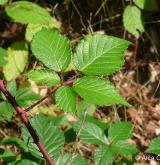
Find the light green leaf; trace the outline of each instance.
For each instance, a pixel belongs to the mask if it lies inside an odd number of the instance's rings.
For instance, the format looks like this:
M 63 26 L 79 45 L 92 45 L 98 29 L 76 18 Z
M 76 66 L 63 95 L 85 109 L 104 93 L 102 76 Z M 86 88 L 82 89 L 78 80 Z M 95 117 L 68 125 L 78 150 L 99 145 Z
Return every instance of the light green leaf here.
M 72 161 L 71 159 L 70 165 L 87 165 L 89 164 L 85 161 L 87 160 L 85 160 L 80 156 L 75 157 Z
M 1 67 L 6 64 L 6 62 L 5 58 L 7 54 L 7 51 L 4 49 L 0 47 L 0 67 Z
M 132 6 L 128 5 L 125 9 L 123 15 L 123 24 L 126 30 L 132 34 L 137 38 L 141 37 L 140 36 L 140 33 L 144 32 L 144 29 L 142 17 L 140 9 L 139 10 L 136 6 Z
M 7 81 L 13 80 L 17 78 L 24 70 L 26 66 L 28 63 L 28 51 L 24 43 L 20 42 L 18 42 L 13 44 L 12 43 L 11 47 L 8 48 L 7 53 L 7 59 L 6 57 L 7 62 L 6 65 L 3 66 L 3 69 L 4 75 Z
M 133 155 L 139 152 L 138 151 L 138 150 L 135 146 L 124 141 L 118 141 L 112 145 L 110 151 L 114 153 L 119 154 L 125 157 L 129 155 Z
M 34 117 L 30 119 L 31 123 L 43 144 L 46 149 L 51 157 L 53 157 L 58 154 L 59 154 L 61 148 L 64 144 L 64 140 L 65 141 L 63 132 L 58 128 L 54 126 L 51 122 L 49 122 L 48 118 L 41 114 L 38 116 Z M 42 154 L 39 150 L 36 144 L 34 143 L 32 138 L 29 133 L 25 127 L 23 127 L 22 130 L 22 134 L 24 141 L 28 147 L 29 151 L 35 156 L 41 159 L 43 159 L 43 155 Z
M 56 126 L 63 126 L 67 124 L 67 120 L 66 115 L 62 114 L 63 115 L 59 115 L 55 117 L 48 118 L 50 122 L 51 122 Z
M 25 145 L 24 141 L 23 141 L 20 139 L 16 137 L 8 137 L 0 141 L 0 143 L 1 145 L 8 144 L 14 145 L 20 149 L 22 149 L 22 150 L 27 152 L 28 150 L 27 146 Z
M 58 89 L 55 94 L 55 96 L 57 107 L 59 107 L 59 108 L 64 110 L 64 111 L 69 113 L 74 114 L 76 109 L 76 97 L 71 87 L 65 86 L 63 86 L 59 88 Z
M 82 128 L 80 135 L 80 139 L 89 143 L 94 144 L 107 144 L 108 141 L 105 135 L 101 129 L 96 125 L 93 123 L 85 122 L 83 126 L 82 125 L 83 130 Z M 82 121 L 78 121 L 78 122 L 72 124 L 73 128 L 76 132 L 77 133 L 78 133 L 81 127 L 81 125 Z
M 78 112 L 76 112 L 78 115 L 80 117 L 84 115 L 84 110 L 86 110 L 87 114 L 92 115 L 93 115 L 93 114 L 96 110 L 96 106 L 93 104 L 91 104 L 83 100 L 81 102 L 77 102 L 77 110 L 76 111 Z
M 58 75 L 53 71 L 48 69 L 35 69 L 37 70 L 33 70 L 27 73 L 26 76 L 37 83 L 38 84 L 46 84 L 50 86 L 53 86 L 59 83 L 60 83 L 60 79 Z
M 152 10 L 156 10 L 157 8 L 157 0 L 133 0 L 133 1 L 139 8 L 150 11 Z
M 66 70 L 66 69 L 70 63 L 71 59 L 71 45 L 69 41 L 65 36 L 61 35 L 58 31 L 49 29 L 44 29 L 44 28 L 36 34 L 32 41 L 31 46 L 32 51 L 36 58 L 43 62 L 47 67 L 56 71 L 58 71 L 57 72 Z
M 33 93 L 31 89 L 27 87 L 23 88 L 20 88 L 15 94 L 15 98 L 19 105 L 25 108 L 28 106 L 41 98 L 42 97 L 37 94 Z
M 114 157 L 112 153 L 110 152 L 110 148 L 106 146 L 102 146 L 104 147 L 100 147 L 96 152 L 94 156 L 94 165 L 112 165 L 113 161 L 114 161 Z
M 110 74 L 114 72 L 119 70 L 124 63 L 124 52 L 130 43 L 131 42 L 121 39 L 111 36 L 96 34 L 94 35 L 90 35 L 85 38 L 86 39 L 81 40 L 76 49 L 76 51 L 74 55 L 74 63 L 77 69 L 85 74 L 90 75 L 99 75 Z
M 0 122 L 10 121 L 11 120 L 13 115 L 13 111 L 12 107 L 9 103 L 4 101 L 5 102 L 0 102 Z
M 104 105 L 121 104 L 128 106 L 130 106 L 130 104 L 125 101 L 126 100 L 122 98 L 116 90 L 114 86 L 107 80 L 102 79 L 97 77 L 87 76 L 83 76 L 85 77 L 79 78 L 75 83 L 74 81 L 74 86 L 73 86 L 75 91 L 86 101 L 90 103 L 91 103 L 103 106 Z
M 32 160 L 26 159 L 22 159 L 15 164 L 16 165 L 41 165 L 39 163 Z
M 9 0 L 0 0 L 0 5 L 5 5 L 8 1 Z
M 14 2 L 9 5 L 6 6 L 5 10 L 8 16 L 9 16 L 15 20 L 17 22 L 27 24 L 31 23 L 34 24 L 50 24 L 51 21 L 52 23 L 52 18 L 48 12 L 43 8 L 34 3 L 27 1 L 16 1 L 18 2 Z
M 132 125 L 130 122 L 118 122 L 111 124 L 111 125 L 108 131 L 108 135 L 109 139 L 113 142 L 116 142 L 122 140 L 126 140 L 132 137 L 133 130 Z
M 55 28 L 60 29 L 60 24 L 57 20 L 53 18 L 49 25 L 43 24 L 28 24 L 26 30 L 25 37 L 27 41 L 31 41 L 36 33 L 38 32 L 43 28 L 48 28 L 46 29 Z
M 12 161 L 16 159 L 16 156 L 11 150 L 7 149 L 5 150 L 0 148 L 0 160 L 2 160 L 6 162 Z
M 160 153 L 160 137 L 155 137 L 157 138 L 152 139 L 151 143 L 149 147 L 146 151 L 147 153 L 151 153 L 159 155 Z
M 66 161 L 67 163 L 70 159 L 72 155 L 69 153 L 62 153 L 64 154 L 60 154 L 56 159 L 55 157 L 55 164 L 58 165 L 66 165 Z

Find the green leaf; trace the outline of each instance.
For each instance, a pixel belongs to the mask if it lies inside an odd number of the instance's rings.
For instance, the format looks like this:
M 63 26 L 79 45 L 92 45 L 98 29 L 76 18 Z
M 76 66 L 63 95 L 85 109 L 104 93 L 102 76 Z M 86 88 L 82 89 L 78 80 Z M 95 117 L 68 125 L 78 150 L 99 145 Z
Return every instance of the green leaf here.
M 8 144 L 14 145 L 20 149 L 22 149 L 22 150 L 27 152 L 28 150 L 27 146 L 25 145 L 24 141 L 23 141 L 20 139 L 16 137 L 8 137 L 0 141 L 0 143 L 1 145 Z
M 53 71 L 48 69 L 37 69 L 32 71 L 31 71 L 26 74 L 27 77 L 34 81 L 38 84 L 46 84 L 50 86 L 53 86 L 59 83 L 60 83 L 60 79 L 58 75 Z
M 90 103 L 96 104 L 101 106 L 106 105 L 118 104 L 122 104 L 128 106 L 130 106 L 130 104 L 125 101 L 126 100 L 122 98 L 116 90 L 114 86 L 107 80 L 102 79 L 97 77 L 87 76 L 83 76 L 85 77 L 79 78 L 75 83 L 74 81 L 74 86 L 73 86 L 75 91 L 86 101 Z
M 65 141 L 63 132 L 58 128 L 54 126 L 51 122 L 49 122 L 48 118 L 44 116 L 41 113 L 41 115 L 34 117 L 30 119 L 31 123 L 43 144 L 46 149 L 51 157 L 53 157 L 59 153 L 61 148 L 64 144 L 64 140 Z M 36 144 L 34 143 L 32 138 L 29 133 L 25 127 L 23 127 L 22 130 L 22 134 L 24 141 L 28 147 L 29 151 L 35 156 L 42 159 L 43 157 L 42 153 L 39 150 Z
M 62 109 L 66 112 L 73 114 L 75 113 L 76 107 L 76 97 L 71 87 L 65 86 L 63 86 L 59 88 L 58 89 L 55 94 L 56 104 L 58 108 Z
M 111 125 L 108 131 L 108 135 L 109 139 L 113 142 L 116 142 L 120 140 L 126 140 L 132 137 L 133 130 L 132 125 L 130 122 L 118 122 L 111 124 Z
M 7 60 L 6 58 L 7 62 L 6 65 L 3 66 L 3 69 L 4 75 L 7 81 L 13 80 L 17 78 L 24 70 L 26 66 L 28 63 L 28 51 L 24 43 L 20 42 L 18 42 L 13 44 L 12 43 L 11 47 L 8 48 L 7 53 Z
M 60 154 L 56 159 L 55 157 L 55 164 L 58 165 L 66 165 L 66 161 L 67 162 L 70 160 L 71 156 L 71 154 L 69 153 L 62 153 L 64 154 Z
M 124 52 L 130 43 L 131 42 L 121 39 L 111 36 L 96 34 L 94 35 L 90 35 L 85 38 L 86 39 L 81 40 L 76 49 L 76 51 L 74 55 L 74 63 L 77 69 L 85 74 L 90 75 L 99 75 L 110 74 L 120 69 L 123 64 L 124 64 Z
M 84 101 L 78 102 L 77 103 L 77 108 L 76 112 L 77 110 L 76 114 L 77 113 L 79 117 L 83 117 L 84 113 L 84 110 L 86 110 L 87 114 L 92 115 L 93 115 L 93 114 L 96 110 L 96 106 L 93 104 L 91 104 L 83 100 Z
M 94 144 L 107 144 L 107 142 L 108 142 L 106 137 L 102 130 L 96 125 L 93 123 L 85 122 L 80 133 L 80 139 L 89 143 Z M 77 122 L 72 124 L 73 128 L 74 129 L 77 134 L 81 128 L 81 123 L 83 122 L 79 121 Z
M 0 0 L 0 5 L 5 5 L 8 1 L 9 0 Z
M 0 122 L 10 121 L 12 119 L 13 113 L 13 109 L 11 105 L 7 102 L 3 101 L 5 102 L 0 102 Z
M 152 139 L 151 143 L 149 147 L 146 151 L 147 153 L 151 153 L 159 155 L 160 153 L 160 137 L 155 137 L 157 138 Z
M 49 118 L 50 123 L 51 122 L 56 126 L 63 126 L 67 124 L 67 120 L 66 115 L 62 115 L 64 114 L 60 115 L 59 115 L 55 117 Z
M 135 146 L 124 141 L 118 141 L 112 145 L 110 151 L 114 153 L 119 154 L 125 157 L 129 155 L 133 155 L 139 152 L 138 151 L 138 150 Z
M 7 51 L 4 49 L 0 47 L 0 67 L 1 67 L 6 64 L 6 62 L 5 58 L 7 54 Z
M 32 51 L 36 58 L 43 62 L 47 67 L 56 71 L 58 71 L 57 72 L 66 70 L 66 69 L 70 63 L 71 59 L 71 45 L 69 41 L 65 36 L 61 35 L 58 31 L 49 29 L 44 29 L 44 28 L 36 34 L 32 41 L 31 46 Z
M 5 150 L 0 148 L 0 160 L 2 160 L 6 162 L 12 161 L 16 159 L 16 155 L 11 151 L 7 149 L 5 149 Z
M 14 165 L 39 165 L 39 163 L 32 160 L 27 159 L 23 159 L 19 161 Z
M 15 20 L 17 22 L 27 24 L 31 23 L 34 24 L 50 24 L 48 23 L 52 22 L 52 18 L 48 12 L 43 8 L 34 3 L 26 1 L 16 1 L 18 2 L 14 2 L 9 5 L 6 6 L 5 10 L 8 16 L 9 16 Z
M 48 28 L 46 29 L 55 28 L 60 29 L 60 24 L 57 20 L 53 18 L 49 25 L 43 24 L 28 24 L 26 29 L 25 36 L 25 37 L 27 41 L 31 41 L 36 33 L 38 32 L 43 28 Z
M 110 148 L 106 146 L 102 146 L 104 147 L 100 147 L 96 152 L 94 156 L 94 165 L 112 165 L 113 161 L 114 161 L 114 157 L 110 151 Z
M 132 6 L 128 5 L 125 9 L 123 15 L 123 24 L 126 30 L 136 37 L 137 38 L 141 37 L 140 36 L 140 33 L 144 32 L 144 29 L 142 17 L 140 9 L 139 10 L 136 6 Z
M 87 165 L 89 164 L 85 161 L 87 160 L 85 160 L 80 156 L 75 157 L 72 161 L 71 159 L 70 165 Z
M 15 98 L 19 105 L 25 108 L 28 106 L 41 98 L 42 97 L 37 94 L 33 93 L 31 89 L 27 87 L 23 87 L 25 88 L 21 88 L 16 92 L 15 97 Z
M 150 11 L 158 9 L 157 8 L 157 0 L 133 0 L 133 1 L 139 8 Z

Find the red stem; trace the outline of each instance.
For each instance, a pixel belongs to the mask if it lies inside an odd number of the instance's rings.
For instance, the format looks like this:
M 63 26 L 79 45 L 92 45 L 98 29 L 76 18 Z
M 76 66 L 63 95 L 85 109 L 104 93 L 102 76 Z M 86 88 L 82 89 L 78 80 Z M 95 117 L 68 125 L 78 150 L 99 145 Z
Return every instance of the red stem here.
M 38 136 L 30 123 L 25 111 L 18 105 L 15 99 L 10 93 L 7 89 L 2 80 L 0 80 L 0 90 L 5 96 L 10 103 L 14 108 L 16 112 L 20 115 L 22 121 L 27 128 L 31 135 L 35 143 L 38 147 L 40 151 L 41 152 L 48 163 L 50 165 L 55 165 L 53 160 L 52 159 L 49 155 L 44 146 L 41 142 Z
M 62 82 L 51 89 L 51 91 L 44 97 L 38 101 L 31 105 L 27 108 L 24 110 L 27 112 L 33 108 L 38 105 L 53 94 L 58 88 L 64 85 L 68 85 L 72 84 L 75 79 L 78 75 L 75 76 L 64 82 Z

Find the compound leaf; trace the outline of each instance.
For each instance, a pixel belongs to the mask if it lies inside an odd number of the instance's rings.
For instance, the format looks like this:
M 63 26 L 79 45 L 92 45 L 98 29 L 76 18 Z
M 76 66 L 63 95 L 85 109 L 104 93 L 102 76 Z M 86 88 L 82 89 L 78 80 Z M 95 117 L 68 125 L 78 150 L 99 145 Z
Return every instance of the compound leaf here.
M 125 40 L 110 36 L 104 35 L 97 34 L 93 35 L 88 35 L 85 39 L 81 40 L 76 49 L 74 56 L 74 63 L 77 69 L 85 74 L 90 75 L 99 75 L 110 74 L 120 69 L 121 67 L 124 63 L 124 52 L 130 43 L 130 42 Z
M 49 122 L 48 118 L 41 114 L 37 116 L 30 119 L 30 121 L 35 130 L 38 135 L 40 139 L 44 145 L 50 156 L 53 157 L 59 154 L 61 148 L 64 144 L 65 138 L 64 140 L 64 135 L 62 131 L 51 123 L 52 122 Z M 22 130 L 22 134 L 24 141 L 28 147 L 29 151 L 35 156 L 42 159 L 43 157 L 42 153 L 39 150 L 37 146 L 33 141 L 33 140 L 31 136 L 25 127 L 23 127 Z
M 65 86 L 59 88 L 58 89 L 55 94 L 56 103 L 59 108 L 64 110 L 64 111 L 69 113 L 74 114 L 76 109 L 76 97 L 71 87 Z
M 27 1 L 16 1 L 18 2 L 14 2 L 9 5 L 8 4 L 5 8 L 5 10 L 8 16 L 12 18 L 17 22 L 27 24 L 31 23 L 34 24 L 50 24 L 51 21 L 52 23 L 52 18 L 49 13 L 45 9 L 34 3 Z
M 24 43 L 22 42 L 17 42 L 13 44 L 12 43 L 11 47 L 9 47 L 7 51 L 7 55 L 6 59 L 7 63 L 3 66 L 3 72 L 5 77 L 7 81 L 10 81 L 15 79 L 23 72 L 25 68 L 28 63 L 28 51 Z
M 47 67 L 54 70 L 58 72 L 60 71 L 64 71 L 68 66 L 70 62 L 71 58 L 71 45 L 69 41 L 65 36 L 61 35 L 58 31 L 54 30 L 48 29 L 43 28 L 42 30 L 37 33 L 36 34 L 33 39 L 31 44 L 31 48 L 33 53 L 36 57 L 38 59 L 44 63 Z
M 53 71 L 48 69 L 35 69 L 37 70 L 33 70 L 27 73 L 26 76 L 37 83 L 38 84 L 46 84 L 50 86 L 53 86 L 59 83 L 60 83 L 60 79 L 58 75 Z
M 123 24 L 126 30 L 132 34 L 137 38 L 141 37 L 140 36 L 140 33 L 144 32 L 144 29 L 142 17 L 140 9 L 139 10 L 136 6 L 132 6 L 128 5 L 125 9 L 123 15 Z
M 129 122 L 118 122 L 111 124 L 111 125 L 108 131 L 108 135 L 109 139 L 113 142 L 116 142 L 121 140 L 125 140 L 129 139 L 132 135 L 133 131 L 132 124 Z
M 96 104 L 101 106 L 106 105 L 118 104 L 122 104 L 128 106 L 130 106 L 130 104 L 125 101 L 126 100 L 122 98 L 116 90 L 114 86 L 107 80 L 102 79 L 97 77 L 87 76 L 83 76 L 85 77 L 80 78 L 75 82 L 74 83 L 74 89 L 84 100 L 89 102 L 90 103 Z

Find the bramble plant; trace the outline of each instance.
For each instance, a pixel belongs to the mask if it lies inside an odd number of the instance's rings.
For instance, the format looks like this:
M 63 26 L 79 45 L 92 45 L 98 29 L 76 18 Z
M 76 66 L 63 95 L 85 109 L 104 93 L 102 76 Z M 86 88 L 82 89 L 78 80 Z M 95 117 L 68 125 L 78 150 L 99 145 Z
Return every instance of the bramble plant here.
M 95 146 L 96 150 L 92 156 L 92 162 L 96 165 L 107 165 L 117 161 L 119 157 L 132 161 L 132 156 L 138 154 L 138 149 L 127 141 L 132 137 L 133 131 L 131 122 L 119 122 L 108 124 L 92 117 L 95 110 L 95 106 L 107 106 L 119 104 L 124 106 L 131 107 L 132 105 L 127 102 L 118 92 L 114 86 L 106 76 L 120 70 L 124 63 L 124 52 L 130 44 L 129 41 L 115 37 L 96 33 L 87 35 L 79 42 L 73 51 L 70 40 L 58 31 L 60 27 L 60 23 L 51 17 L 48 11 L 31 2 L 25 1 L 18 1 L 5 6 L 5 10 L 8 16 L 18 23 L 26 24 L 26 31 L 25 35 L 27 42 L 17 42 L 11 45 L 7 50 L 0 48 L 0 67 L 2 67 L 7 86 L 6 87 L 1 79 L 0 84 L 1 95 L 0 110 L 0 122 L 10 121 L 13 116 L 13 107 L 21 118 L 24 125 L 21 130 L 23 140 L 15 137 L 6 137 L 0 143 L 1 145 L 12 144 L 21 150 L 21 154 L 17 156 L 10 150 L 5 150 L 1 149 L 0 159 L 6 162 L 10 165 L 43 164 L 46 162 L 51 165 L 63 165 L 67 164 L 74 165 L 85 165 L 90 164 L 81 153 L 79 148 L 81 140 L 85 144 L 90 144 Z M 29 111 L 42 103 L 47 97 L 52 97 L 56 104 L 57 108 L 64 111 L 64 115 L 60 115 L 53 117 L 48 117 L 41 113 L 39 115 L 29 117 Z M 21 87 L 17 88 L 16 80 L 19 76 L 26 77 L 31 81 L 39 85 L 44 85 L 49 87 L 47 95 L 43 97 L 36 94 L 28 87 Z M 41 65 L 32 69 L 28 73 L 27 69 L 30 51 Z M 69 144 L 73 146 L 73 152 L 64 150 L 64 144 Z M 66 114 L 72 115 L 77 121 L 69 121 Z M 132 32 L 137 38 L 140 33 Z M 151 152 L 153 144 L 152 144 L 148 151 Z M 70 125 L 66 130 L 64 125 Z M 129 7 L 125 10 L 130 10 Z

